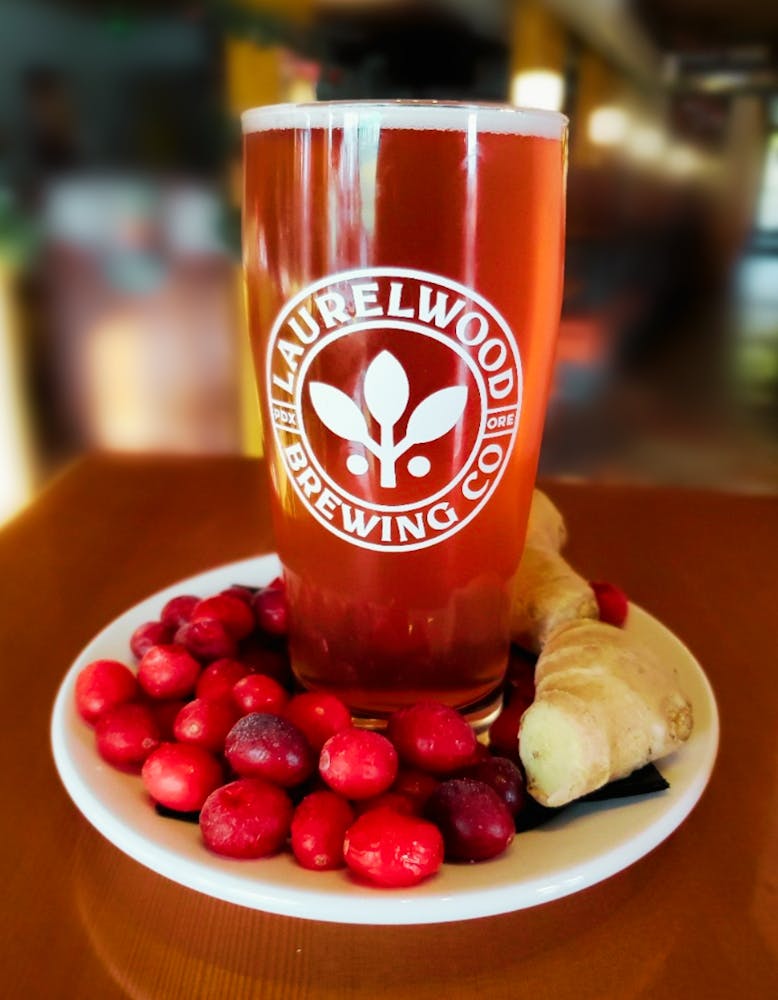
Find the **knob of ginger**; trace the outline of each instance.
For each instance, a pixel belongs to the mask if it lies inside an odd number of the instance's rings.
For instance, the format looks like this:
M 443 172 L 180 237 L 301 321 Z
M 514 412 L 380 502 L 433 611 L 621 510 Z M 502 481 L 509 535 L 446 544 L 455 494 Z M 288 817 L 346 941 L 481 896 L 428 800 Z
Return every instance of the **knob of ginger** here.
M 560 553 L 567 539 L 567 533 L 562 515 L 549 498 L 539 490 L 535 490 L 531 504 L 526 543 L 520 564 L 511 586 L 511 634 L 514 641 L 526 649 L 537 652 L 543 649 L 549 635 L 561 624 L 578 619 L 598 619 L 598 605 L 596 595 L 588 582 L 573 569 Z
M 548 637 L 535 669 L 535 700 L 522 717 L 519 733 L 519 753 L 526 772 L 528 792 L 542 805 L 559 807 L 672 752 L 691 735 L 693 706 L 679 688 L 676 673 L 626 631 L 601 622 L 581 620 L 560 626 Z

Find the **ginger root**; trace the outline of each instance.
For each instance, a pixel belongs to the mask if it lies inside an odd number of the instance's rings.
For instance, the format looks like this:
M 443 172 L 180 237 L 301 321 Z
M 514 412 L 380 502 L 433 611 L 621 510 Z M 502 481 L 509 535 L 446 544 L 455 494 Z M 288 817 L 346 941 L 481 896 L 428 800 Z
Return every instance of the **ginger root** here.
M 598 619 L 598 606 L 595 594 L 587 581 L 572 569 L 560 553 L 568 537 L 562 516 L 549 498 L 539 490 L 534 490 L 530 513 L 526 544 L 519 567 L 511 586 L 511 634 L 514 641 L 528 650 L 539 652 L 544 646 L 550 633 L 563 623 L 579 619 Z
M 529 793 L 541 804 L 554 807 L 565 804 L 670 753 L 689 737 L 693 725 L 691 704 L 679 689 L 676 674 L 627 632 L 601 622 L 582 620 L 562 625 L 549 636 L 537 663 L 535 701 L 523 715 L 519 733 L 519 753 L 525 769 Z

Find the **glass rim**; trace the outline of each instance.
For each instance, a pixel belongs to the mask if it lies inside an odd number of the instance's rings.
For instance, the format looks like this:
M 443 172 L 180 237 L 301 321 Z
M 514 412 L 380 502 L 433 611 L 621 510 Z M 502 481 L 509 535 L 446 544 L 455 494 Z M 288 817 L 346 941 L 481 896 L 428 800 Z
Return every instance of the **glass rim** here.
M 472 115 L 476 114 L 476 129 L 562 140 L 570 120 L 563 113 L 551 110 L 518 106 L 500 102 L 481 102 L 422 99 L 367 99 L 278 103 L 258 106 L 246 110 L 240 115 L 243 134 L 275 129 L 288 129 L 300 127 L 326 127 L 342 125 L 347 114 L 370 110 L 383 114 L 382 126 L 391 128 L 465 130 L 472 128 Z

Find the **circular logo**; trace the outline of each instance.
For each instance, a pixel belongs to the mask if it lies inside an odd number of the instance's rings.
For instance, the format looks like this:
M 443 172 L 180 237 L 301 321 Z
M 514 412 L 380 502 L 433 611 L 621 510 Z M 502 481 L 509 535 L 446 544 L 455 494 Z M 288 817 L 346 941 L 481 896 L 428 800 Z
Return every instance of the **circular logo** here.
M 500 479 L 513 447 L 521 408 L 522 370 L 515 339 L 502 316 L 481 295 L 447 278 L 420 271 L 389 267 L 353 270 L 331 275 L 304 288 L 283 307 L 271 330 L 266 359 L 266 385 L 277 455 L 296 493 L 311 515 L 329 531 L 356 545 L 379 551 L 417 550 L 445 540 L 474 518 L 488 501 Z

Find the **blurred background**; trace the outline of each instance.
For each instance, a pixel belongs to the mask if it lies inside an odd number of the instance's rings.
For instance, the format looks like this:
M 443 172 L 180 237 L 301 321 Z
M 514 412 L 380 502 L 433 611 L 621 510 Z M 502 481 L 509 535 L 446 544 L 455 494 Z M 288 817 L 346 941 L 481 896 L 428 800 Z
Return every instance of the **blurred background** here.
M 260 434 L 242 310 L 239 268 L 240 112 L 249 106 L 293 100 L 412 97 L 490 100 L 562 110 L 571 117 L 567 280 L 553 395 L 540 464 L 542 474 L 756 492 L 778 492 L 778 4 L 758 0 L 191 0 L 4 0 L 0 5 L 0 523 L 21 510 L 63 465 L 89 450 L 201 454 L 258 454 Z

